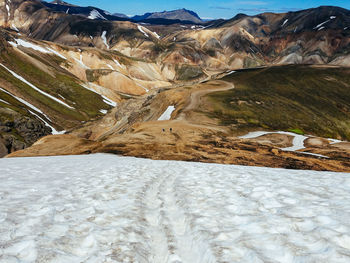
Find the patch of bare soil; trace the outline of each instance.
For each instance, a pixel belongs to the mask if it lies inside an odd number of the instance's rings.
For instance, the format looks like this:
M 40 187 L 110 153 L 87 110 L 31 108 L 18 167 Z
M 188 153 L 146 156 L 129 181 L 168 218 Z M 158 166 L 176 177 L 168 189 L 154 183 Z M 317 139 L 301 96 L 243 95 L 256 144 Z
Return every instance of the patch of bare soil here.
M 41 139 L 34 144 L 30 147 L 23 150 L 17 151 L 10 154 L 5 157 L 22 157 L 45 156 L 70 155 L 88 154 L 93 152 L 93 150 L 99 147 L 99 142 L 97 142 L 90 140 L 79 138 L 73 135 L 66 134 L 64 135 L 53 135 L 47 136 Z
M 266 134 L 253 139 L 255 141 L 262 144 L 270 144 L 276 147 L 280 148 L 284 148 L 291 147 L 293 144 L 293 136 L 285 134 L 273 133 L 275 134 Z
M 14 153 L 7 157 L 37 156 L 42 155 L 57 155 L 99 153 L 99 152 L 154 159 L 159 160 L 178 160 L 256 166 L 277 167 L 281 168 L 298 169 L 324 170 L 342 172 L 350 172 L 350 162 L 343 160 L 328 159 L 314 156 L 308 156 L 301 153 L 293 152 L 285 152 L 273 146 L 229 136 L 223 132 L 219 132 L 214 129 L 196 126 L 183 121 L 160 121 L 156 122 L 148 122 L 135 124 L 132 128 L 132 132 L 124 134 L 111 136 L 104 140 L 98 142 L 79 138 L 72 135 L 64 135 L 50 136 L 46 137 L 31 147 Z

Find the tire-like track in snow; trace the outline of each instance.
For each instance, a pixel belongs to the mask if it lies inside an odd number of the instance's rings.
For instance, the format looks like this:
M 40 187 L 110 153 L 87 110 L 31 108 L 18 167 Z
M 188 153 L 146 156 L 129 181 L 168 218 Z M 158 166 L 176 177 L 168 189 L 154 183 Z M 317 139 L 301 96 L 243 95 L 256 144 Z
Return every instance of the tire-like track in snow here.
M 160 175 L 147 182 L 137 198 L 141 203 L 141 222 L 143 222 L 143 237 L 148 247 L 142 250 L 149 251 L 146 258 L 142 257 L 146 262 L 161 263 L 206 263 L 217 262 L 215 258 L 211 252 L 209 244 L 205 242 L 200 232 L 195 230 L 190 212 L 186 210 L 184 206 L 186 199 L 179 199 L 177 190 L 180 188 L 178 178 L 174 175 Z
M 0 262 L 51 263 L 55 262 L 114 263 L 216 263 L 239 262 L 245 263 L 266 262 L 325 262 L 348 263 L 350 259 L 350 178 L 348 174 L 291 170 L 171 161 L 157 161 L 101 154 L 100 155 L 28 158 L 0 159 Z

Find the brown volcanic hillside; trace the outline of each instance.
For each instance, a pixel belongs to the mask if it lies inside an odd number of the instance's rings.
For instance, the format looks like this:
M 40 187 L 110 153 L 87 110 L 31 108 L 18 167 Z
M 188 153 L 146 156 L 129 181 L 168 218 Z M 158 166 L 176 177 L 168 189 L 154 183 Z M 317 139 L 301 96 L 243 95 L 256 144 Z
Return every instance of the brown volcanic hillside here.
M 118 102 L 131 97 L 144 94 L 151 88 L 170 85 L 168 79 L 162 75 L 160 68 L 155 64 L 133 59 L 116 52 L 105 50 L 72 47 L 30 39 L 16 33 L 7 31 L 0 28 L 0 120 L 0 136 L 4 137 L 5 142 L 1 140 L 1 145 L 5 144 L 9 152 L 27 147 L 44 135 L 59 131 L 72 129 L 80 125 L 84 122 L 93 120 L 102 116 Z
M 327 67 L 321 79 L 317 79 L 317 71 L 297 66 L 296 72 L 302 72 L 305 83 L 293 83 L 300 81 L 298 74 L 288 75 L 288 68 L 279 67 L 280 73 L 272 73 L 257 79 L 253 71 L 251 78 L 255 81 L 242 84 L 242 80 L 251 73 L 240 72 L 237 76 L 244 76 L 230 81 L 232 70 L 270 65 L 291 64 L 324 64 L 349 66 L 349 30 L 343 25 L 348 22 L 349 12 L 343 9 L 326 7 L 285 14 L 263 14 L 252 17 L 241 15 L 229 21 L 208 27 L 183 25 L 173 26 L 159 25 L 155 26 L 143 25 L 125 21 L 109 21 L 56 12 L 37 1 L 0 0 L 1 45 L 0 56 L 0 108 L 2 113 L 0 122 L 0 150 L 7 153 L 26 147 L 53 130 L 66 130 L 69 134 L 45 137 L 26 150 L 14 153 L 10 156 L 26 156 L 107 152 L 160 159 L 176 159 L 319 170 L 349 171 L 349 145 L 345 142 L 334 145 L 326 138 L 308 138 L 308 153 L 282 151 L 281 147 L 290 147 L 293 140 L 292 135 L 270 134 L 249 142 L 235 137 L 240 132 L 257 129 L 306 131 L 316 136 L 335 137 L 348 140 L 348 122 L 342 120 L 348 116 L 348 103 L 345 98 L 348 86 L 347 69 L 331 70 Z M 306 84 L 311 91 L 307 93 L 313 103 L 291 100 L 276 91 L 276 97 L 270 88 L 278 88 L 282 85 L 289 92 L 295 93 Z M 263 111 L 265 117 L 281 109 L 288 109 L 292 106 L 300 116 L 294 123 L 289 117 L 284 122 L 271 118 L 262 118 L 259 114 Z M 266 97 L 270 105 L 255 106 L 255 83 L 268 76 L 259 90 L 272 92 Z M 169 105 L 176 109 L 172 114 L 172 120 L 163 122 L 156 121 Z M 315 107 L 315 103 L 322 102 L 336 91 L 337 95 L 327 105 L 331 112 Z M 318 124 L 325 122 L 337 128 L 312 129 L 312 121 L 317 119 Z M 228 98 L 236 94 L 236 87 L 243 99 Z M 241 85 L 248 85 L 250 93 L 240 90 Z M 301 116 L 295 103 L 300 103 Z M 322 85 L 322 95 L 318 90 Z M 215 80 L 226 75 L 225 79 Z
M 293 138 L 296 134 L 281 134 L 271 131 L 271 134 L 251 139 L 242 139 L 235 136 L 258 128 L 258 123 L 250 123 L 249 120 L 259 116 L 254 111 L 248 112 L 247 107 L 256 102 L 248 100 L 236 104 L 226 103 L 225 99 L 234 100 L 235 96 L 230 97 L 219 95 L 227 93 L 244 92 L 243 84 L 251 84 L 241 77 L 230 79 L 230 75 L 220 80 L 206 81 L 195 85 L 162 89 L 150 91 L 147 95 L 123 102 L 109 114 L 99 121 L 85 125 L 69 134 L 45 137 L 26 150 L 13 153 L 8 157 L 50 155 L 83 154 L 102 152 L 164 160 L 168 159 L 207 162 L 289 168 L 340 171 L 350 172 L 350 144 L 346 142 L 337 142 L 324 138 L 317 137 L 318 130 L 311 135 L 306 135 L 305 149 L 298 151 L 283 150 L 294 144 Z M 312 82 L 315 75 L 322 72 L 329 77 L 328 82 L 330 86 L 324 85 L 324 89 L 331 92 L 342 78 L 338 73 L 348 69 L 317 69 L 300 67 L 299 71 L 303 73 L 308 82 Z M 261 107 L 271 115 L 281 107 L 289 107 L 288 94 L 281 92 L 276 100 L 276 104 L 266 105 L 268 101 L 263 100 L 264 105 L 256 103 L 257 107 Z M 293 124 L 298 124 L 303 113 L 306 119 L 316 105 L 312 105 L 307 101 L 300 99 L 294 103 L 300 104 L 303 110 L 295 120 Z M 319 112 L 321 118 L 328 122 L 337 121 L 335 114 L 344 115 L 343 109 L 333 109 L 331 113 Z M 176 109 L 171 113 L 170 120 L 158 120 L 171 105 Z M 220 97 L 224 102 L 220 102 L 208 100 L 208 96 Z M 243 122 L 244 115 L 239 119 L 234 117 L 235 112 L 242 115 L 246 113 L 247 121 Z M 290 68 L 285 68 L 285 73 L 280 79 L 290 75 Z M 344 84 L 337 92 L 342 93 L 349 88 Z M 224 114 L 232 114 L 228 117 L 222 118 L 216 113 Z M 344 126 L 341 133 L 345 134 L 350 130 Z M 342 107 L 348 107 L 349 103 L 344 99 Z M 290 123 L 288 119 L 281 118 L 280 122 Z M 321 94 L 311 99 L 322 100 Z M 253 92 L 250 96 L 252 100 L 256 99 Z M 302 88 L 296 86 L 295 89 L 301 92 Z M 313 125 L 306 122 L 311 130 Z M 315 85 L 312 92 L 317 93 Z M 304 83 L 300 79 L 295 82 Z M 269 70 L 284 70 L 279 68 Z M 266 83 L 260 83 L 267 88 Z M 268 130 L 268 126 L 263 129 Z
M 54 11 L 35 0 L 22 1 L 16 0 L 0 0 L 0 15 L 3 19 L 0 25 L 19 29 L 23 33 L 40 40 L 47 40 L 74 46 L 86 46 L 117 50 L 125 55 L 153 61 L 160 65 L 164 65 L 174 71 L 178 71 L 173 64 L 199 66 L 201 71 L 209 74 L 234 68 L 245 68 L 275 64 L 332 64 L 345 66 L 349 65 L 349 51 L 350 15 L 349 10 L 335 7 L 323 7 L 295 12 L 278 14 L 266 13 L 252 17 L 240 15 L 231 20 L 205 28 L 197 26 L 192 27 L 187 25 L 167 26 L 151 26 L 139 25 L 131 22 L 95 20 L 80 16 L 72 15 Z

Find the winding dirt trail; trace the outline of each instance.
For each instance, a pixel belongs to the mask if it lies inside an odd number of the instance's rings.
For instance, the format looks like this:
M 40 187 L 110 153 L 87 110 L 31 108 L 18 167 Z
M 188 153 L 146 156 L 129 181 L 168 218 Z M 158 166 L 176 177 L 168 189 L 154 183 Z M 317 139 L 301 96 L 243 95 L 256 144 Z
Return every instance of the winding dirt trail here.
M 208 94 L 215 92 L 224 91 L 229 90 L 234 88 L 234 84 L 219 80 L 215 80 L 217 81 L 212 81 L 212 83 L 217 85 L 220 87 L 216 88 L 210 88 L 200 89 L 193 92 L 191 94 L 185 106 L 183 111 L 178 115 L 176 119 L 179 120 L 186 120 L 186 112 L 188 112 L 194 110 L 200 104 L 201 100 L 202 97 Z

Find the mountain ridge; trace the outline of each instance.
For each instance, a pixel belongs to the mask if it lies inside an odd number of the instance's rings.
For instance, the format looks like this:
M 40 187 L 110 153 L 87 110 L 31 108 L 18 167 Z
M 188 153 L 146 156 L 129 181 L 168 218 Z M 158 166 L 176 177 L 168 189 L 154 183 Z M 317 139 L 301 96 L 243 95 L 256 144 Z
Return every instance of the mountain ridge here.
M 143 15 L 137 15 L 132 17 L 133 20 L 138 21 L 148 19 L 156 18 L 160 18 L 172 20 L 189 21 L 190 21 L 197 24 L 203 23 L 203 21 L 198 15 L 198 14 L 193 11 L 184 8 L 180 9 L 168 11 L 156 12 L 148 12 Z
M 147 13 L 143 15 L 131 17 L 121 13 L 111 13 L 105 10 L 96 7 L 90 6 L 85 7 L 81 6 L 73 5 L 63 1 L 55 1 L 49 2 L 42 0 L 42 3 L 47 7 L 55 11 L 59 12 L 63 12 L 75 15 L 80 15 L 92 19 L 96 19 L 114 21 L 122 21 L 141 22 L 145 22 L 153 24 L 165 24 L 182 22 L 198 24 L 204 23 L 195 12 L 185 9 L 181 9 L 161 12 Z

